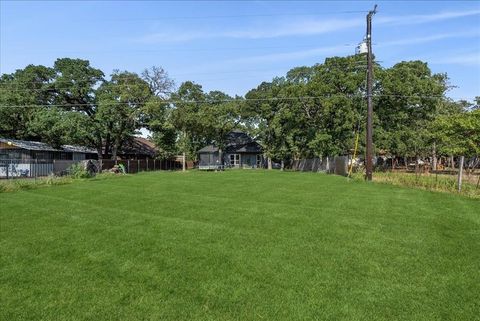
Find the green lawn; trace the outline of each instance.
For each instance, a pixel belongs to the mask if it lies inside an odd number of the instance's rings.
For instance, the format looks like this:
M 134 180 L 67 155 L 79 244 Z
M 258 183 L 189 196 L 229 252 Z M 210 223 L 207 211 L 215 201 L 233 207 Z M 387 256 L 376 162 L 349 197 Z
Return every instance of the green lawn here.
M 220 173 L 210 172 L 155 172 L 110 179 L 82 181 L 71 184 L 0 194 L 0 321 L 26 320 L 329 320 L 480 320 L 480 201 L 457 196 L 385 185 L 349 181 L 342 177 L 310 173 L 277 172 L 240 170 Z

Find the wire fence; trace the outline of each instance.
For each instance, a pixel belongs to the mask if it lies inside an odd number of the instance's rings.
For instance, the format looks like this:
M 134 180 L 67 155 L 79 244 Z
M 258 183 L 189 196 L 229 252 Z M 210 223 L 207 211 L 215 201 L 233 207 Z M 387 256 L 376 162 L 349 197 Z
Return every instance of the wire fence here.
M 11 160 L 2 159 L 0 162 L 0 179 L 31 178 L 43 177 L 51 175 L 63 176 L 68 175 L 71 166 L 82 161 L 64 160 Z M 92 160 L 98 168 L 98 172 L 111 170 L 116 165 L 123 165 L 126 173 L 131 174 L 147 171 L 168 170 L 182 170 L 182 163 L 176 160 L 169 160 L 145 159 L 143 160 Z M 187 168 L 194 167 L 188 161 Z
M 306 159 L 294 160 L 291 165 L 291 169 L 295 171 L 314 172 L 322 172 L 339 175 L 346 176 L 348 175 L 349 156 L 336 156 L 334 157 L 314 158 Z
M 422 189 L 453 192 L 460 192 L 465 195 L 479 197 L 480 185 L 480 172 L 477 170 L 480 164 L 480 160 L 477 156 L 465 160 L 463 156 L 457 157 L 450 157 L 450 164 L 442 164 L 440 158 L 436 163 L 436 170 L 432 169 L 431 160 L 421 160 L 410 157 L 399 158 L 375 157 L 374 162 L 375 168 L 374 181 L 396 185 L 421 188 Z M 312 172 L 322 172 L 345 176 L 349 176 L 349 170 L 353 162 L 352 170 L 353 178 L 357 179 L 364 176 L 364 160 L 359 158 L 353 159 L 348 156 L 337 156 L 335 157 L 314 158 L 294 160 L 289 164 L 288 168 L 295 171 Z

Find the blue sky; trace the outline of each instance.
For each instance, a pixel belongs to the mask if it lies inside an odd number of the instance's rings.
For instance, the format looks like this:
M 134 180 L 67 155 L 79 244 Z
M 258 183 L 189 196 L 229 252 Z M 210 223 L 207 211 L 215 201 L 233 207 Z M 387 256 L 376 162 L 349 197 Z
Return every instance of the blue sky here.
M 325 57 L 353 55 L 355 46 L 365 35 L 365 13 L 376 3 L 371 1 L 333 2 L 256 2 L 252 1 L 234 2 L 86 1 L 82 2 L 60 1 L 0 1 L 0 73 L 10 73 L 29 64 L 52 65 L 57 57 L 87 58 L 93 66 L 101 69 L 108 75 L 115 69 L 141 72 L 144 68 L 155 65 L 164 67 L 177 84 L 189 79 L 198 82 L 208 91 L 217 89 L 232 94 L 242 95 L 262 81 L 283 75 L 293 67 L 323 62 Z M 373 33 L 374 53 L 383 66 L 390 66 L 400 61 L 418 59 L 428 62 L 434 72 L 447 72 L 454 87 L 448 94 L 455 99 L 471 99 L 480 94 L 480 2 L 466 1 L 398 1 L 384 2 L 378 1 L 378 13 L 374 18 Z

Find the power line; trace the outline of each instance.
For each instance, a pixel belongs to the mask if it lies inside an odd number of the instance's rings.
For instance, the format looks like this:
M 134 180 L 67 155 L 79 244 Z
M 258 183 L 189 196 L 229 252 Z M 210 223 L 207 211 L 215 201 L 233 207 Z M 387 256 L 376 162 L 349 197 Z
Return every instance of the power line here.
M 169 16 L 146 18 L 120 18 L 102 19 L 105 21 L 149 21 L 168 20 L 207 19 L 241 18 L 256 17 L 264 17 L 287 16 L 311 16 L 324 15 L 345 14 L 349 14 L 366 13 L 369 11 L 363 10 L 341 11 L 321 12 L 299 13 L 283 13 L 261 14 L 250 14 L 222 15 L 195 16 Z
M 342 97 L 345 98 L 365 98 L 365 95 L 355 94 L 334 94 L 332 95 L 310 96 L 284 97 L 258 98 L 225 99 L 190 100 L 172 100 L 170 99 L 162 100 L 162 103 L 168 103 L 172 104 L 179 103 L 196 103 L 203 104 L 223 102 L 234 102 L 257 101 L 284 101 L 307 100 L 326 98 Z M 0 108 L 10 108 L 51 107 L 85 107 L 98 106 L 98 103 L 87 104 L 86 102 L 81 104 L 53 104 L 33 105 L 35 104 L 27 105 L 0 105 Z M 445 96 L 436 95 L 438 96 L 431 95 L 429 96 L 407 95 L 388 95 L 378 94 L 371 97 L 386 97 L 409 98 L 434 99 L 445 98 Z M 104 105 L 128 105 L 133 104 L 128 102 L 109 102 Z M 137 105 L 146 105 L 146 103 L 138 103 Z
M 209 72 L 187 73 L 178 73 L 174 75 L 178 76 L 201 75 L 208 75 L 223 74 L 232 73 L 255 72 L 274 71 L 278 71 L 278 68 L 274 69 L 268 68 L 270 69 L 254 69 L 244 70 L 246 69 L 229 71 L 213 72 Z M 367 62 L 361 61 L 353 61 L 350 65 L 349 62 L 343 63 L 330 63 L 326 64 L 322 62 L 312 66 L 308 66 L 309 68 L 322 67 L 365 67 Z M 28 84 L 40 83 L 41 84 L 52 84 L 54 83 L 46 83 L 43 81 L 24 81 L 26 82 L 6 83 L 0 83 L 0 86 L 5 85 Z M 91 82 L 90 80 L 75 80 L 76 83 Z M 303 66 L 296 67 L 290 68 L 290 70 L 295 69 L 299 67 L 305 67 Z M 71 80 L 63 80 L 66 82 L 70 83 Z M 54 80 L 57 82 L 63 82 L 58 80 Z M 383 61 L 374 61 L 378 63 Z
M 243 47 L 219 47 L 197 48 L 174 48 L 148 49 L 127 49 L 123 48 L 119 49 L 101 50 L 37 50 L 34 52 L 41 53 L 48 53 L 52 52 L 57 53 L 61 52 L 66 53 L 72 54 L 87 53 L 118 53 L 120 49 L 123 52 L 150 53 L 170 51 L 179 52 L 203 52 L 218 51 L 227 50 L 225 51 L 234 50 L 238 51 L 247 50 L 270 49 L 284 49 L 289 48 L 293 49 L 297 48 L 314 49 L 318 48 L 318 46 L 306 45 L 297 45 L 293 46 L 265 46 Z M 356 43 L 346 43 L 337 46 L 344 46 L 346 47 L 355 46 L 359 45 Z M 18 50 L 11 50 L 11 52 L 24 52 L 28 49 L 20 49 Z
M 36 84 L 50 86 L 55 89 L 70 88 L 69 86 L 61 87 L 55 85 L 60 84 L 72 85 L 84 83 L 90 83 L 95 84 L 104 82 L 100 80 L 94 83 L 90 80 L 71 80 L 67 79 L 65 80 L 54 80 L 53 82 L 35 81 L 23 81 L 8 83 L 0 83 L 0 90 L 11 91 L 26 91 L 30 90 L 35 91 L 41 91 L 46 89 L 40 88 L 26 88 L 10 89 L 5 87 L 19 87 L 19 85 L 29 84 L 33 85 Z M 219 72 L 190 73 L 180 73 L 175 76 L 183 76 L 206 75 L 229 74 L 251 72 L 262 72 L 275 71 L 279 69 L 253 69 L 251 70 L 242 70 Z M 346 69 L 357 68 L 361 68 L 366 67 L 365 61 L 364 63 L 359 61 L 352 64 L 319 64 L 318 67 L 345 67 Z M 117 86 L 130 86 L 132 85 L 126 84 L 117 84 Z M 317 66 L 310 66 L 314 68 Z M 104 81 L 108 83 L 108 80 Z

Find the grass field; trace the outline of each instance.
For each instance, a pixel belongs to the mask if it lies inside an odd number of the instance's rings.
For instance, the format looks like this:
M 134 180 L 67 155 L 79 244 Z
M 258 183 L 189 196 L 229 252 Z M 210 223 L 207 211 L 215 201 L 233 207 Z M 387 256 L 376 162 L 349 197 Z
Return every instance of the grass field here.
M 251 171 L 217 172 L 155 172 L 110 179 L 82 181 L 71 184 L 0 194 L 0 321 L 28 320 L 393 320 L 480 320 L 480 201 L 459 196 L 347 180 L 341 177 L 310 173 Z

